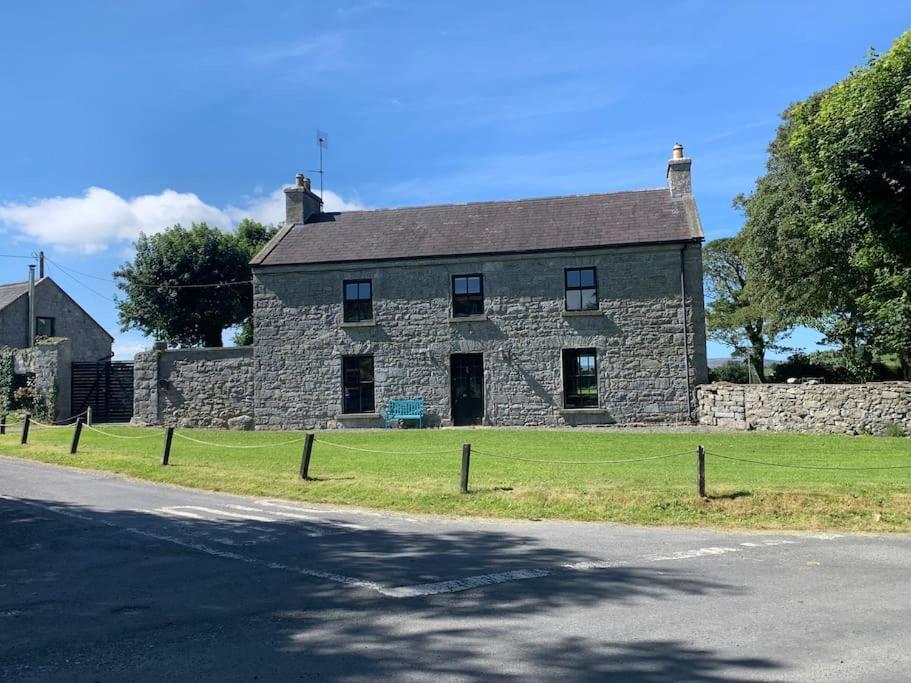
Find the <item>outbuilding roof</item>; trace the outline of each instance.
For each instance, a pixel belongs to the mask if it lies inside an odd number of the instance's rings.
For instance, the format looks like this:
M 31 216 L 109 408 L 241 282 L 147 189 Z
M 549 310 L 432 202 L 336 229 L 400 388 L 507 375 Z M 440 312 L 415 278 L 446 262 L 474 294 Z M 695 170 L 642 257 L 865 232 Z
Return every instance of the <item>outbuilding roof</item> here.
M 28 292 L 28 282 L 23 282 L 21 283 L 16 283 L 0 285 L 0 310 L 1 310 Z
M 314 214 L 307 222 L 287 226 L 252 260 L 253 266 L 268 266 L 529 252 L 702 240 L 703 234 L 692 195 L 673 197 L 668 188 L 560 197 Z

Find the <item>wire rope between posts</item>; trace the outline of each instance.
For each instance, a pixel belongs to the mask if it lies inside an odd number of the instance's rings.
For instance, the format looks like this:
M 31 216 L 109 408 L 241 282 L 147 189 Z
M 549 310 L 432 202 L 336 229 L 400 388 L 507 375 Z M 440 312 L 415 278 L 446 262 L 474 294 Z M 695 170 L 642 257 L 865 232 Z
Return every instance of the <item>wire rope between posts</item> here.
M 494 458 L 545 464 L 593 465 L 606 464 L 619 464 L 652 461 L 665 459 L 687 455 L 692 455 L 692 451 L 688 451 L 637 458 L 606 460 L 547 460 L 527 458 L 479 451 L 473 448 L 471 453 Z
M 342 449 L 368 453 L 391 455 L 402 455 L 406 456 L 419 455 L 432 455 L 446 453 L 452 453 L 457 452 L 457 448 L 455 447 L 425 451 L 418 451 L 410 452 L 368 449 L 345 445 L 329 441 L 325 441 L 321 439 L 314 439 L 315 443 L 321 444 Z
M 307 437 L 299 438 L 282 442 L 250 445 L 235 445 L 216 443 L 202 440 L 187 436 L 175 431 L 174 436 L 197 444 L 220 448 L 233 449 L 252 449 L 271 448 L 298 443 L 303 442 Z
M 778 467 L 796 469 L 802 469 L 836 471 L 859 471 L 880 470 L 911 469 L 911 464 L 903 465 L 881 466 L 855 467 L 821 466 L 793 464 L 787 463 L 775 463 L 719 454 L 714 452 L 706 452 L 707 455 L 733 461 L 774 467 Z
M 159 438 L 159 434 L 149 434 L 141 436 L 121 435 L 101 430 L 87 424 L 83 423 L 83 428 L 113 438 L 129 440 L 140 440 L 154 438 Z
M 71 424 L 50 424 L 41 422 L 34 419 L 30 417 L 29 422 L 31 426 L 37 426 L 41 428 L 48 429 L 68 429 L 74 426 Z

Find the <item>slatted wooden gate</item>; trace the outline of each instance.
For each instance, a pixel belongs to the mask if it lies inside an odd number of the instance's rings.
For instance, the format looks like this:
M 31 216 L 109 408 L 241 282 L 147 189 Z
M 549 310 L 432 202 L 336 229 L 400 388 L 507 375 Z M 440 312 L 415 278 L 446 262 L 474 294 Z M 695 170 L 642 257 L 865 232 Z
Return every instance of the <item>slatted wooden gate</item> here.
M 73 415 L 81 414 L 91 405 L 94 422 L 129 422 L 133 414 L 133 362 L 101 362 L 99 363 L 73 363 L 71 378 L 71 410 Z

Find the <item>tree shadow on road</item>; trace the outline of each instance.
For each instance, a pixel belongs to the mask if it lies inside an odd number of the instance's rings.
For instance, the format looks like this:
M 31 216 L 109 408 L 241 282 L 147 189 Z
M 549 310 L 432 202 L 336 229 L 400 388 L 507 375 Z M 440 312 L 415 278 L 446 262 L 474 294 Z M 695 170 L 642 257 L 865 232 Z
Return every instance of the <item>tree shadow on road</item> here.
M 568 677 L 572 680 L 722 680 L 743 670 L 755 674 L 779 666 L 770 659 L 736 659 L 680 639 L 634 643 L 610 635 L 623 634 L 622 622 L 657 613 L 662 604 L 706 596 L 735 596 L 744 589 L 669 567 L 625 566 L 571 570 L 563 565 L 600 560 L 596 556 L 544 546 L 537 537 L 483 528 L 439 530 L 439 526 L 379 523 L 355 529 L 328 513 L 318 521 L 282 521 L 181 519 L 131 510 L 104 511 L 52 501 L 0 498 L 0 573 L 9 590 L 0 594 L 0 619 L 13 627 L 0 646 L 0 678 L 133 678 L 194 677 L 235 679 L 316 677 L 327 680 L 389 680 L 433 678 L 452 680 L 521 680 Z M 315 575 L 321 572 L 396 587 L 516 571 L 537 570 L 548 574 L 465 591 L 397 599 Z

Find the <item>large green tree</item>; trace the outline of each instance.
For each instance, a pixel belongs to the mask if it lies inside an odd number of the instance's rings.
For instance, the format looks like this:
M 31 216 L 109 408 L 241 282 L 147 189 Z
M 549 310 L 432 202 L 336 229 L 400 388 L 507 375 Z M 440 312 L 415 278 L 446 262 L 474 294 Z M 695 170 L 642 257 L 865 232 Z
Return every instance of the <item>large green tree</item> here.
M 853 71 L 845 80 L 788 108 L 769 151 L 767 170 L 750 196 L 737 198 L 747 217 L 743 233 L 745 261 L 754 277 L 757 296 L 783 314 L 819 328 L 830 342 L 839 344 L 846 363 L 858 379 L 868 378 L 874 353 L 895 353 L 908 373 L 911 368 L 911 112 L 911 32 L 907 32 L 885 55 L 872 55 L 865 65 Z
M 187 228 L 177 225 L 154 235 L 142 235 L 135 243 L 135 257 L 114 273 L 124 297 L 117 302 L 122 330 L 135 329 L 171 345 L 221 347 L 223 330 L 243 323 L 252 313 L 252 291 L 249 261 L 256 246 L 268 239 L 271 229 L 251 221 L 244 221 L 236 233 L 227 233 L 202 223 Z
M 736 353 L 747 358 L 752 371 L 759 381 L 765 381 L 765 357 L 767 351 L 783 349 L 776 342 L 791 327 L 788 319 L 780 315 L 776 307 L 767 307 L 761 297 L 755 295 L 742 253 L 742 240 L 736 237 L 718 239 L 707 244 L 703 252 L 706 289 L 710 301 L 706 310 L 709 336 L 734 348 Z

